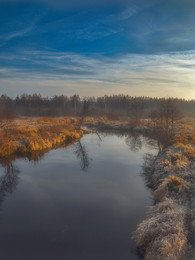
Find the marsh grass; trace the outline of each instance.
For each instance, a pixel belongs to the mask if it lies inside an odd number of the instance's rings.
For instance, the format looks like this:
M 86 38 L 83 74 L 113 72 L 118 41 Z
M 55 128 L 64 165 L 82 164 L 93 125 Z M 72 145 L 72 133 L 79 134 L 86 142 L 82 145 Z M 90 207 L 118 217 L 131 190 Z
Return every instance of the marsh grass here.
M 152 187 L 153 191 L 155 205 L 149 210 L 147 217 L 137 228 L 136 233 L 136 242 L 137 246 L 144 254 L 144 260 L 178 260 L 182 259 L 189 260 L 194 259 L 195 254 L 193 249 L 195 234 L 194 230 L 195 217 L 194 213 L 195 175 L 194 169 L 195 163 L 195 121 L 192 122 L 184 120 L 177 123 L 177 132 L 171 145 L 159 153 L 157 157 L 149 165 L 148 170 L 144 173 L 149 187 Z
M 34 151 L 38 151 L 46 149 L 50 149 L 59 145 L 63 144 L 67 144 L 81 138 L 83 131 L 77 128 L 77 119 L 63 118 L 28 118 L 24 119 L 18 119 L 11 122 L 9 126 L 9 130 L 8 135 L 1 126 L 0 137 L 0 157 L 4 157 L 9 156 L 16 153 L 23 154 L 30 153 Z
M 173 200 L 166 198 L 163 201 L 157 204 L 149 210 L 147 217 L 138 227 L 136 231 L 136 243 L 139 248 L 145 252 L 145 260 L 161 260 L 166 259 L 175 260 L 182 259 L 183 254 L 186 244 L 186 236 L 185 219 L 185 215 L 183 209 Z
M 173 197 L 174 198 L 179 198 L 184 195 L 187 195 L 188 187 L 188 186 L 181 178 L 174 176 L 169 176 L 169 177 L 164 179 L 163 181 L 154 192 L 154 197 L 155 201 L 161 201 L 165 198 L 167 197 L 169 198 Z

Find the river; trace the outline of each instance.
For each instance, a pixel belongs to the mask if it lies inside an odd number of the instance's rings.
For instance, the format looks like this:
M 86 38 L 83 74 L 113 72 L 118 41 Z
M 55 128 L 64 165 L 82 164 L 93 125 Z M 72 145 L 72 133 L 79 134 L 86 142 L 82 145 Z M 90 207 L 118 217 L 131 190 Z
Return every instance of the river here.
M 0 168 L 0 254 L 2 260 L 62 260 L 136 260 L 140 259 L 136 252 L 135 242 L 132 236 L 138 224 L 145 218 L 148 207 L 153 204 L 151 193 L 144 183 L 144 179 L 141 173 L 145 153 L 157 154 L 157 147 L 149 142 L 149 140 L 141 136 L 135 136 L 104 134 L 87 134 L 80 141 L 67 147 L 49 151 L 39 160 L 33 161 L 23 158 L 7 163 L 3 163 Z

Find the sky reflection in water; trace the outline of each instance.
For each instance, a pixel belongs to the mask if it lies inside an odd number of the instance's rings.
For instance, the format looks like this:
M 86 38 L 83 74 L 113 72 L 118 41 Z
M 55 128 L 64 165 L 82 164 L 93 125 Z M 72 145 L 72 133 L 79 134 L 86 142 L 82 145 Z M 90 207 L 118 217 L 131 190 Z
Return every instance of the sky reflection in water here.
M 1 256 L 3 260 L 16 259 L 20 260 L 27 259 L 39 259 L 96 260 L 114 260 L 139 259 L 136 254 L 134 242 L 131 238 L 132 234 L 138 224 L 144 219 L 146 210 L 152 203 L 149 190 L 144 186 L 144 178 L 140 175 L 144 154 L 149 152 L 155 154 L 157 149 L 147 144 L 145 139 L 141 137 L 135 142 L 135 138 L 121 137 L 109 135 L 105 136 L 101 135 L 101 141 L 96 134 L 90 134 L 81 139 L 81 142 L 62 149 L 53 150 L 46 154 L 43 159 L 36 163 L 29 162 L 24 159 L 19 159 L 8 166 L 1 167 L 0 172 L 0 216 L 0 240 Z M 87 159 L 88 164 L 83 169 L 83 150 Z

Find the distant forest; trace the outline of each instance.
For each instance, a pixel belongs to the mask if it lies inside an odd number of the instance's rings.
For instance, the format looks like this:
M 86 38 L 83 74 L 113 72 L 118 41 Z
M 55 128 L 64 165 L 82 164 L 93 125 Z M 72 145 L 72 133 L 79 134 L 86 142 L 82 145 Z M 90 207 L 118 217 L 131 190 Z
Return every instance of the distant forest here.
M 90 116 L 100 116 L 107 115 L 110 119 L 115 118 L 119 116 L 134 116 L 142 118 L 146 118 L 150 115 L 152 111 L 158 110 L 163 101 L 167 100 L 163 98 L 139 97 L 134 97 L 126 95 L 117 95 L 97 97 L 98 98 L 92 97 L 80 98 L 79 95 L 74 95 L 69 97 L 62 95 L 58 96 L 56 95 L 50 98 L 35 94 L 32 95 L 24 94 L 15 98 L 11 98 L 5 95 L 1 95 L 0 100 L 0 108 L 1 114 L 5 111 L 9 111 L 16 116 L 79 116 L 82 112 L 83 107 L 87 102 L 87 114 Z M 195 100 L 189 100 L 174 98 L 169 98 L 175 107 L 179 109 L 184 116 L 195 116 Z

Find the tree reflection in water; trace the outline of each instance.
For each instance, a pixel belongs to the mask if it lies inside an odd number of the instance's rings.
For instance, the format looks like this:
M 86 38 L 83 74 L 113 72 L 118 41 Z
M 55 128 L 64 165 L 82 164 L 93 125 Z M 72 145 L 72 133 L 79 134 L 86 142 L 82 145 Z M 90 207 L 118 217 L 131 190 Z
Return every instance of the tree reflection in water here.
M 142 147 L 143 136 L 141 134 L 137 133 L 127 130 L 118 130 L 110 129 L 108 130 L 104 130 L 96 131 L 96 133 L 102 142 L 102 139 L 100 135 L 100 132 L 102 136 L 107 136 L 112 135 L 116 136 L 120 138 L 124 138 L 125 136 L 125 141 L 126 145 L 130 148 L 130 150 L 135 152 L 140 150 Z
M 140 135 L 139 134 L 135 134 L 133 135 L 129 135 L 125 138 L 125 142 L 130 149 L 130 150 L 135 152 L 139 151 L 142 147 L 142 139 Z
M 74 145 L 75 149 L 74 152 L 76 155 L 76 156 L 80 161 L 81 170 L 84 171 L 86 171 L 89 166 L 90 162 L 87 150 L 85 146 L 83 145 L 82 144 L 80 140 L 75 144 Z
M 18 168 L 12 162 L 12 160 L 5 159 L 1 159 L 0 164 L 1 162 L 2 167 L 4 167 L 4 172 L 0 178 L 0 204 L 2 204 L 5 198 L 8 193 L 12 193 L 16 187 L 18 183 L 18 176 L 20 172 Z
M 14 155 L 16 156 L 5 159 L 0 158 L 0 163 L 3 168 L 4 166 L 4 173 L 0 177 L 0 203 L 2 203 L 7 194 L 13 192 L 17 185 L 19 177 L 19 170 L 13 162 L 17 159 L 22 157 L 19 155 Z M 103 142 L 103 137 L 109 135 L 115 135 L 119 137 L 125 137 L 125 142 L 131 151 L 137 151 L 141 149 L 143 140 L 142 135 L 136 134 L 123 131 L 96 131 L 99 143 Z M 86 171 L 90 164 L 90 160 L 86 146 L 82 144 L 80 140 L 75 144 L 73 144 L 74 149 L 74 153 L 79 161 L 80 165 L 82 171 Z M 147 186 L 150 186 L 151 183 L 150 178 L 151 168 L 151 164 L 154 159 L 152 155 L 147 154 L 145 157 L 145 162 L 143 167 L 143 171 L 146 181 Z M 36 151 L 32 153 L 26 155 L 27 159 L 32 162 L 37 163 L 40 161 L 49 150 L 45 150 L 43 151 Z M 154 145 L 157 141 L 150 138 L 145 138 L 144 141 L 150 146 Z
M 97 131 L 95 132 L 98 137 L 98 139 L 101 143 L 102 142 L 102 138 L 99 132 Z
M 2 204 L 5 198 L 8 194 L 13 192 L 16 188 L 18 183 L 20 170 L 17 167 L 14 163 L 15 160 L 19 158 L 23 158 L 23 156 L 18 155 L 14 154 L 16 155 L 10 156 L 7 158 L 0 158 L 0 164 L 3 169 L 4 167 L 4 171 L 0 176 L 0 204 Z M 48 151 L 35 151 L 26 155 L 26 159 L 30 162 L 37 163 L 44 157 L 44 154 Z

